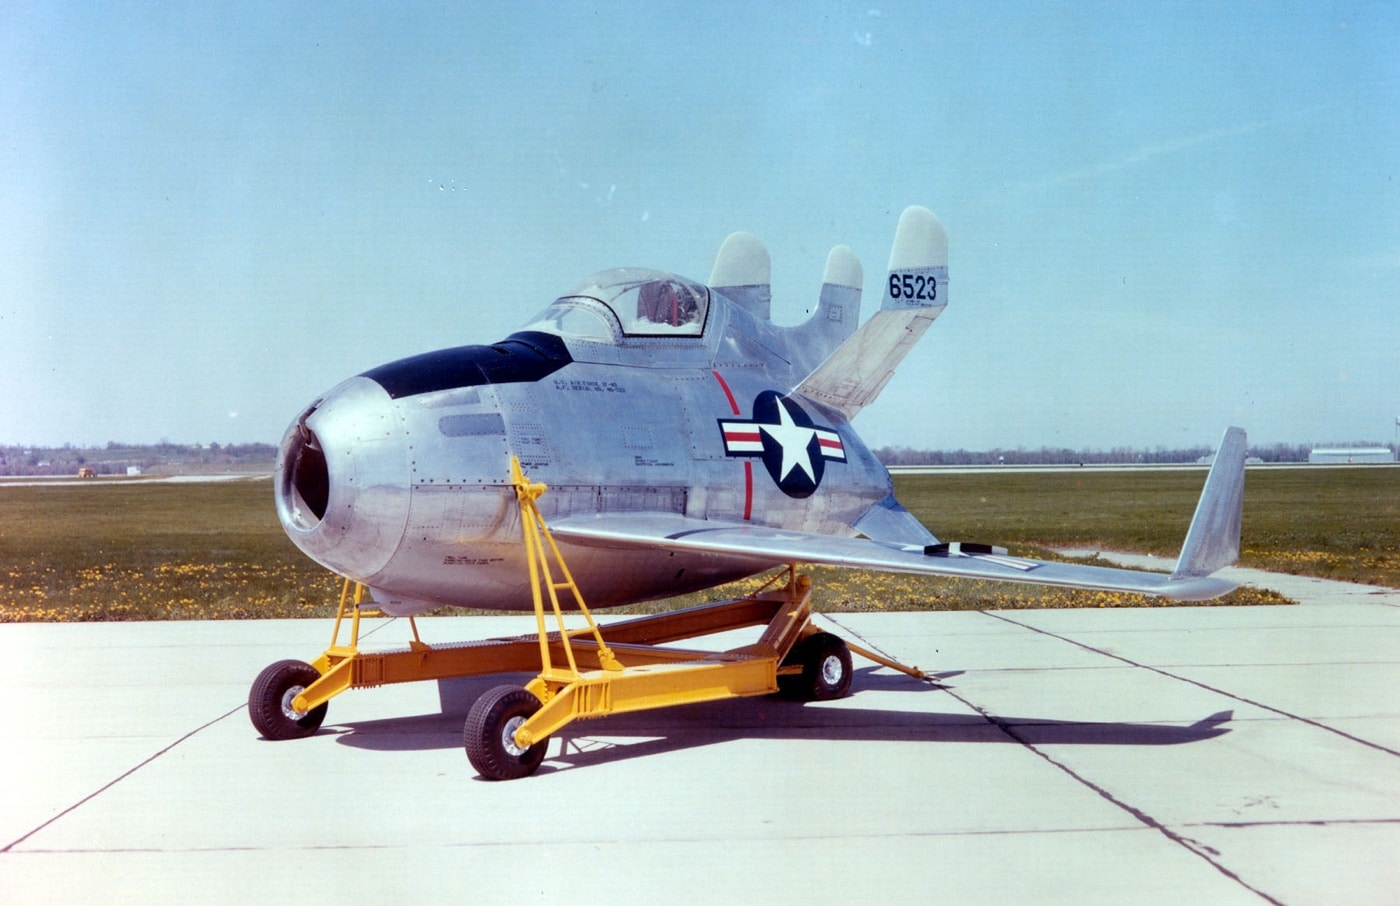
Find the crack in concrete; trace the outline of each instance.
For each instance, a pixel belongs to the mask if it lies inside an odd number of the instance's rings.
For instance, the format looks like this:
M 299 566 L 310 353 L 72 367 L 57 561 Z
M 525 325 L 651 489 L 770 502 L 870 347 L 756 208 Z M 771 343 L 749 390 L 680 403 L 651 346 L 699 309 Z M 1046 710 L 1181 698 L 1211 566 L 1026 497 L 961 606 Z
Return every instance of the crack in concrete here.
M 246 702 L 188 732 L 90 793 L 0 849 L 0 854 L 9 854 L 16 847 L 75 811 L 146 767 L 150 765 L 198 734 L 246 708 Z

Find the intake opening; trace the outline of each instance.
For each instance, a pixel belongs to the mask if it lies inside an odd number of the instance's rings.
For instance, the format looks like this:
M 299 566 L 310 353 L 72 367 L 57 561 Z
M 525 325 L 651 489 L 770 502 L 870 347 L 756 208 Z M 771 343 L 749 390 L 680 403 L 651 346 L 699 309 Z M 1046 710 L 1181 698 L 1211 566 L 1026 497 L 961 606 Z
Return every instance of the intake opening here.
M 298 422 L 292 444 L 287 454 L 287 471 L 283 478 L 283 491 L 290 499 L 292 515 L 298 527 L 309 530 L 319 524 L 326 514 L 329 496 L 329 477 L 326 459 L 317 437 L 306 425 L 306 415 Z

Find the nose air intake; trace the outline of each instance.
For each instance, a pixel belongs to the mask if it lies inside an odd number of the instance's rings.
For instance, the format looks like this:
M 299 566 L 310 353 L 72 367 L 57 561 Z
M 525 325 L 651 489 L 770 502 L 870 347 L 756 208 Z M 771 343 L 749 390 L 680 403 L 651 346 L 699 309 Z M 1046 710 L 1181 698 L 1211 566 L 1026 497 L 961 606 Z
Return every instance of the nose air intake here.
M 388 566 L 400 544 L 407 523 L 411 493 L 408 454 L 409 442 L 393 401 L 379 383 L 357 376 L 335 387 L 305 410 L 288 428 L 280 446 L 274 490 L 279 518 L 290 539 L 306 554 L 337 573 L 363 582 Z
M 324 451 L 317 436 L 307 425 L 306 420 L 317 410 L 314 405 L 298 420 L 290 438 L 289 448 L 286 453 L 287 464 L 282 477 L 281 494 L 288 503 L 293 519 L 299 528 L 308 530 L 316 527 L 325 518 L 330 494 L 330 480 Z

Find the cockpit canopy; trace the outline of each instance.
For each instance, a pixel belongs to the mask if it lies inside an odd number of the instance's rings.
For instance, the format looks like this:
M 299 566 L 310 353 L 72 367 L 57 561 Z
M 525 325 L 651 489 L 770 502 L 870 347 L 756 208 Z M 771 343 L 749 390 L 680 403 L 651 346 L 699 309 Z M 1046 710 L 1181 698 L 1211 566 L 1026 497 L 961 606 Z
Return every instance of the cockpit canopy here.
M 527 330 L 541 330 L 566 336 L 605 341 L 612 340 L 618 329 L 623 337 L 701 337 L 709 307 L 708 287 L 672 274 L 637 268 L 618 268 L 593 275 L 559 298 L 529 324 Z

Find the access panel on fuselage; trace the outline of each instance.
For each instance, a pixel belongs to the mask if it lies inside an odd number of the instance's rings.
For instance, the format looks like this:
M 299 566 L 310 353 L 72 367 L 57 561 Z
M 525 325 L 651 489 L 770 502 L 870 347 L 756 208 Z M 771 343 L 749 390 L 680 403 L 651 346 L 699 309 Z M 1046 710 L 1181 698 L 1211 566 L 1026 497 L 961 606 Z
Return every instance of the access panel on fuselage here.
M 651 502 L 663 507 L 660 511 L 683 512 L 686 488 L 693 482 L 693 467 L 685 446 L 674 373 L 667 369 L 646 369 L 576 363 L 531 387 L 499 387 L 508 440 L 530 479 L 573 489 L 592 488 L 597 509 L 639 510 Z M 544 512 L 574 512 L 574 506 L 563 506 L 547 492 L 541 503 Z M 568 495 L 577 499 L 578 489 Z

